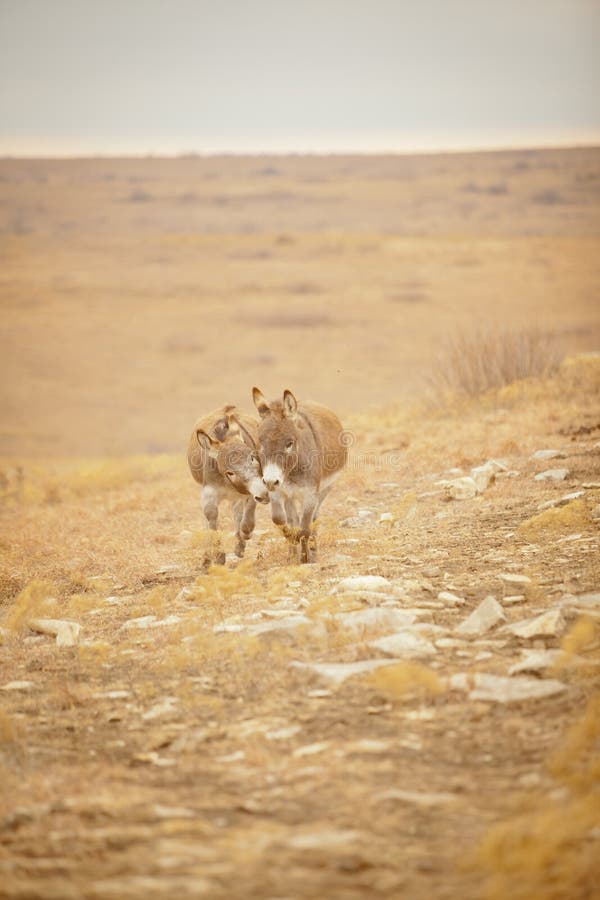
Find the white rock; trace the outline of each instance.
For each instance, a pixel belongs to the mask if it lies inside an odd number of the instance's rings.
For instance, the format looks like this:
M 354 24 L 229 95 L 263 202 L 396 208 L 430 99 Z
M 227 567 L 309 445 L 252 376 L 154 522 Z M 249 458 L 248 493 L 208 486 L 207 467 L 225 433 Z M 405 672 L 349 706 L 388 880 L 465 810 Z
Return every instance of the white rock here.
M 187 601 L 193 600 L 195 597 L 195 593 L 191 588 L 187 587 L 183 587 L 176 597 L 176 602 Z
M 580 490 L 569 493 L 560 498 L 544 502 L 538 505 L 538 510 L 543 510 L 553 508 L 562 507 L 575 500 L 580 499 L 585 496 L 585 491 Z
M 562 655 L 562 651 L 554 649 L 548 649 L 544 650 L 539 650 L 525 651 L 521 660 L 514 664 L 509 669 L 509 675 L 512 675 L 524 672 L 540 672 L 551 668 L 555 665 L 558 658 Z
M 363 576 L 351 576 L 344 579 L 337 584 L 329 593 L 333 594 L 373 592 L 384 593 L 391 593 L 393 590 L 393 585 L 388 579 L 381 576 L 373 575 L 367 575 Z
M 363 610 L 336 614 L 333 618 L 336 623 L 346 629 L 359 633 L 369 629 L 384 629 L 395 630 L 414 623 L 417 617 L 416 613 L 404 611 L 393 607 L 370 607 Z
M 521 594 L 516 594 L 514 595 L 510 595 L 503 597 L 501 601 L 503 606 L 509 606 L 519 604 L 525 601 L 525 595 Z
M 471 476 L 475 482 L 479 493 L 483 493 L 494 480 L 498 473 L 506 470 L 506 467 L 495 460 L 490 460 L 483 465 L 475 467 L 471 470 Z
M 434 645 L 419 634 L 408 630 L 404 630 L 371 642 L 369 646 L 376 650 L 395 657 L 408 659 L 415 658 L 421 658 L 433 655 L 437 652 Z
M 122 624 L 121 629 L 138 628 L 144 629 L 149 628 L 151 624 L 157 620 L 156 615 L 149 615 L 128 620 L 127 620 Z
M 141 716 L 144 721 L 151 721 L 164 715 L 171 714 L 174 710 L 175 706 L 178 702 L 178 698 L 169 696 L 164 698 Z
M 513 678 L 483 673 L 470 674 L 460 673 L 449 677 L 448 686 L 451 690 L 460 690 L 468 692 L 469 699 L 502 703 L 508 703 L 519 702 L 531 699 L 540 699 L 560 693 L 567 688 L 564 684 L 554 680 L 520 677 Z
M 34 687 L 34 682 L 30 681 L 22 680 L 17 680 L 6 683 L 0 689 L 4 691 L 25 691 L 29 690 Z
M 484 633 L 492 628 L 500 622 L 505 621 L 506 617 L 504 611 L 493 595 L 488 595 L 480 604 L 455 630 L 456 634 L 473 635 L 479 635 Z
M 301 730 L 301 726 L 297 725 L 289 726 L 275 729 L 265 732 L 265 738 L 269 740 L 279 741 L 280 740 L 287 740 L 298 734 Z
M 316 831 L 304 833 L 295 833 L 285 841 L 286 846 L 299 850 L 319 850 L 324 852 L 356 843 L 364 839 L 360 832 L 351 830 L 318 829 Z
M 242 633 L 246 631 L 246 626 L 240 623 L 233 623 L 231 624 L 226 623 L 222 624 L 213 626 L 213 634 L 228 633 Z
M 569 469 L 563 468 L 559 468 L 557 469 L 551 469 L 540 473 L 535 476 L 535 481 L 550 481 L 559 482 L 565 480 L 569 474 Z
M 477 484 L 473 478 L 469 476 L 455 479 L 448 482 L 444 485 L 446 495 L 451 499 L 458 500 L 466 500 L 474 498 L 478 492 Z
M 289 667 L 313 673 L 325 680 L 335 685 L 340 684 L 348 678 L 358 675 L 373 671 L 380 667 L 395 664 L 395 660 L 387 658 L 385 659 L 378 659 L 366 660 L 348 663 L 306 663 L 298 661 L 292 661 Z
M 524 620 L 518 622 L 508 626 L 508 630 L 518 637 L 524 639 L 530 639 L 538 637 L 555 636 L 562 634 L 566 627 L 566 623 L 564 619 L 560 608 L 555 608 L 544 612 L 537 616 Z
M 508 573 L 501 573 L 498 577 L 504 582 L 508 584 L 521 585 L 531 584 L 531 579 L 527 576 L 522 574 Z
M 421 792 L 404 790 L 392 788 L 377 795 L 375 799 L 380 802 L 392 800 L 427 808 L 455 802 L 457 795 L 443 792 Z
M 567 454 L 562 451 L 554 449 L 541 449 L 534 452 L 530 458 L 533 460 L 541 460 L 545 461 L 557 458 L 565 458 Z
M 442 591 L 437 594 L 437 599 L 441 601 L 445 604 L 454 607 L 464 606 L 466 602 L 464 598 L 460 597 L 453 593 L 449 591 Z
M 386 512 L 381 514 L 379 518 L 379 522 L 382 523 L 393 522 L 395 517 L 394 516 L 391 512 Z
M 297 758 L 321 753 L 330 748 L 330 741 L 323 741 L 320 742 L 302 746 L 295 749 L 292 755 Z
M 248 633 L 257 637 L 280 636 L 285 634 L 294 636 L 300 632 L 310 632 L 313 636 L 319 634 L 324 635 L 326 632 L 326 626 L 324 622 L 320 620 L 314 620 L 302 614 L 299 614 L 254 625 L 247 628 Z
M 31 619 L 28 624 L 30 629 L 35 632 L 48 635 L 55 636 L 57 646 L 74 646 L 77 642 L 81 627 L 78 623 L 66 620 L 50 619 L 40 619 Z

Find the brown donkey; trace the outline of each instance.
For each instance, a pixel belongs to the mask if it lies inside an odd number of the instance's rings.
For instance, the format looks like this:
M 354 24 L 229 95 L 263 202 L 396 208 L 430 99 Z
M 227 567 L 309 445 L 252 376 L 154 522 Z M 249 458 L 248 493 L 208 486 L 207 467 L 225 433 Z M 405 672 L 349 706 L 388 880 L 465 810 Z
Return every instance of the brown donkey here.
M 231 501 L 237 539 L 236 554 L 243 557 L 246 542 L 254 531 L 256 502 L 267 503 L 269 499 L 268 491 L 262 480 L 262 473 L 258 454 L 257 439 L 258 422 L 237 410 L 234 406 L 226 406 L 198 420 L 190 437 L 188 448 L 188 463 L 193 477 L 202 486 L 201 495 L 202 508 L 211 530 L 216 530 L 218 526 L 218 506 L 223 499 Z M 220 563 L 225 563 L 225 555 L 221 552 L 216 560 Z
M 256 386 L 253 390 L 253 399 L 261 418 L 258 430 L 258 442 L 264 483 L 270 494 L 272 518 L 275 524 L 280 525 L 292 546 L 300 544 L 300 561 L 304 563 L 314 560 L 316 553 L 316 540 L 310 531 L 322 503 L 347 461 L 347 451 L 343 427 L 335 413 L 320 404 L 312 403 L 298 403 L 292 392 L 286 389 L 281 400 L 268 402 Z

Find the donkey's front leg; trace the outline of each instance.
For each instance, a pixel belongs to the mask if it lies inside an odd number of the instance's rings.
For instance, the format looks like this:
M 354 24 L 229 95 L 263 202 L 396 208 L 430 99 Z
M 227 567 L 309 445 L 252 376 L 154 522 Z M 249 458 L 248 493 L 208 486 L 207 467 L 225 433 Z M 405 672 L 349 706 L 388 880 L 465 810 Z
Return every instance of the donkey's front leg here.
M 202 487 L 201 496 L 201 501 L 203 512 L 208 523 L 210 530 L 215 531 L 218 529 L 218 516 L 219 496 L 217 491 L 211 485 L 206 485 Z M 225 563 L 225 553 L 218 549 L 215 558 L 216 563 L 222 565 Z M 203 562 L 203 568 L 207 569 L 212 561 L 211 554 L 207 549 Z
M 255 525 L 255 516 L 256 502 L 251 496 L 245 500 L 239 501 L 241 507 L 239 521 L 236 518 L 236 534 L 238 541 L 236 549 L 236 556 L 243 557 L 246 543 L 253 533 Z
M 300 526 L 300 563 L 314 562 L 316 558 L 316 540 L 311 530 L 313 521 L 318 504 L 318 493 L 305 493 Z

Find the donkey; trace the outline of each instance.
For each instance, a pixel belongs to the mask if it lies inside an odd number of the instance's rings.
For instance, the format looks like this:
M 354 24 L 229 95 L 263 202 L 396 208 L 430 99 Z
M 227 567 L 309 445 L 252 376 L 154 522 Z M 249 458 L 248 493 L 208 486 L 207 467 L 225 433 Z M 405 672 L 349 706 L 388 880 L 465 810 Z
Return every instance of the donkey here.
M 253 387 L 253 400 L 261 418 L 258 430 L 258 442 L 264 483 L 270 493 L 272 520 L 279 526 L 292 546 L 290 556 L 298 554 L 293 545 L 300 544 L 300 559 L 302 563 L 313 562 L 316 556 L 316 538 L 310 531 L 324 500 L 347 461 L 347 451 L 344 432 L 340 420 L 331 410 L 317 403 L 298 403 L 292 391 L 284 390 L 282 400 L 268 402 L 260 390 Z
M 201 500 L 203 512 L 211 529 L 216 530 L 218 526 L 218 510 L 220 502 L 224 499 L 231 501 L 237 540 L 236 555 L 242 558 L 246 543 L 254 531 L 256 503 L 269 503 L 268 491 L 263 481 L 257 446 L 257 433 L 258 423 L 251 417 L 241 413 L 233 406 L 229 405 L 216 410 L 197 421 L 188 444 L 188 462 L 192 476 L 201 486 Z M 221 564 L 225 562 L 225 553 L 219 553 L 217 560 Z

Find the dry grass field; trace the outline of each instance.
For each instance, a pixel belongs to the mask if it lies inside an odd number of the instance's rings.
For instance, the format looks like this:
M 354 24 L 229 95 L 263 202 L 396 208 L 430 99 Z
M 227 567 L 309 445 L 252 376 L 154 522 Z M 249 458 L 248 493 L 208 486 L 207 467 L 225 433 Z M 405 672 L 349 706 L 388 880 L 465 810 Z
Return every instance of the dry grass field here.
M 397 158 L 187 158 L 175 160 L 0 161 L 0 294 L 3 312 L 0 476 L 0 894 L 14 900 L 123 900 L 142 898 L 399 898 L 555 900 L 592 898 L 600 879 L 600 389 L 599 240 L 600 151 L 576 150 Z M 227 401 L 249 406 L 253 382 L 272 397 L 284 387 L 335 407 L 353 438 L 348 466 L 322 510 L 317 564 L 289 567 L 284 541 L 262 507 L 245 560 L 202 572 L 201 560 L 212 547 L 183 451 L 196 416 Z M 430 385 L 453 386 L 435 360 L 457 369 L 457 358 L 443 349 L 457 333 L 472 364 L 490 356 L 489 328 L 525 335 L 531 327 L 551 339 L 548 371 L 471 397 L 449 394 L 434 404 Z M 490 485 L 468 500 L 449 499 L 449 481 L 492 459 L 500 461 Z M 35 630 L 39 617 L 73 621 L 81 628 L 73 646 Z M 496 619 L 470 635 L 460 624 L 492 594 Z M 224 511 L 220 544 L 232 550 L 231 517 Z M 342 584 L 349 576 L 377 576 L 376 586 Z M 560 480 L 535 479 L 547 469 L 567 469 Z M 559 452 L 550 460 L 531 458 L 541 448 Z M 374 643 L 395 634 L 401 650 Z

